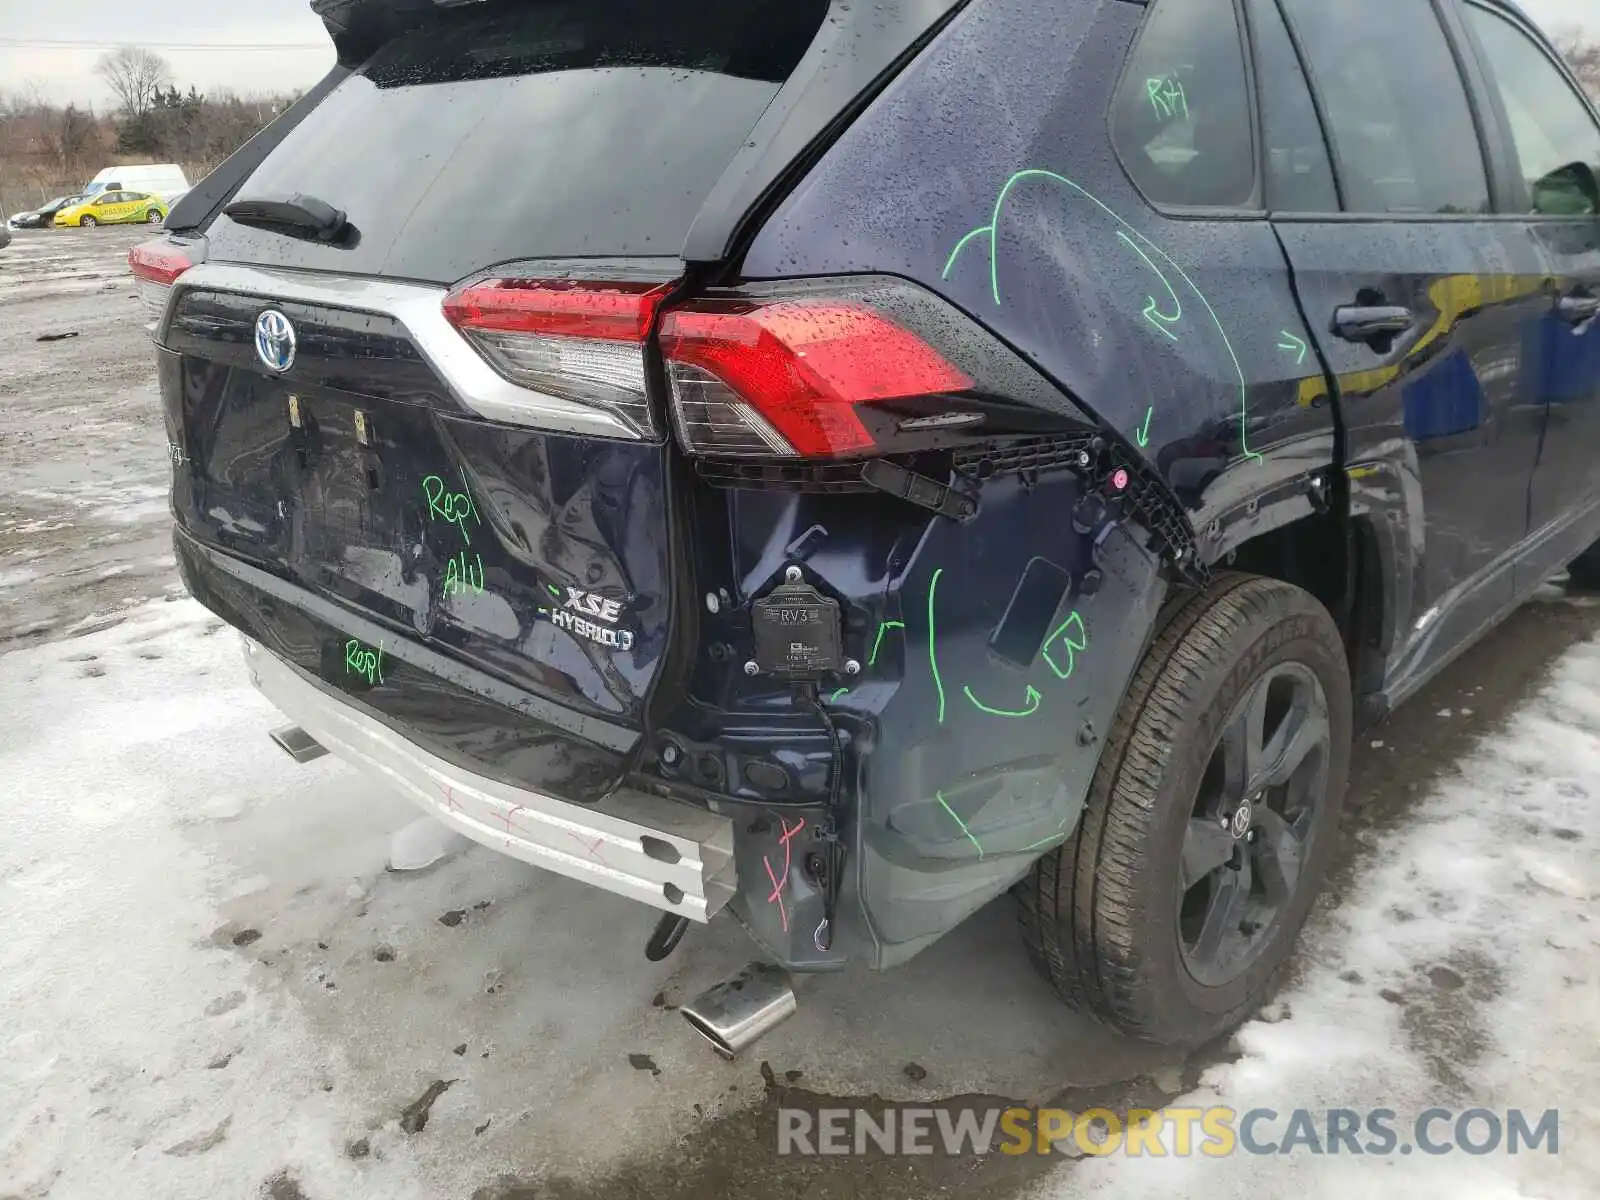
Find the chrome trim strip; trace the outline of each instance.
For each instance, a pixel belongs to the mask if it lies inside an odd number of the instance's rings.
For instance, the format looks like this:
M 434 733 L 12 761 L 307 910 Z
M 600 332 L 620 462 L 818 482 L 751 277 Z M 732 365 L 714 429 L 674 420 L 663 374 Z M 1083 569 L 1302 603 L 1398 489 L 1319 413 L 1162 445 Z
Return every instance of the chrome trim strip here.
M 448 827 L 488 847 L 528 863 L 699 922 L 708 921 L 734 894 L 736 877 L 731 819 L 694 806 L 624 789 L 592 805 L 573 804 L 549 795 L 514 787 L 471 773 L 423 750 L 386 725 L 320 688 L 299 670 L 252 639 L 243 638 L 245 658 L 253 682 L 263 695 L 318 743 L 372 777 L 383 779 Z
M 168 320 L 182 292 L 204 290 L 258 297 L 265 302 L 292 301 L 391 316 L 406 328 L 421 354 L 464 406 L 488 420 L 566 433 L 641 441 L 640 433 L 609 411 L 519 386 L 500 376 L 444 317 L 441 304 L 446 288 L 376 278 L 343 276 L 265 268 L 233 263 L 207 262 L 195 266 L 178 278 L 167 306 Z

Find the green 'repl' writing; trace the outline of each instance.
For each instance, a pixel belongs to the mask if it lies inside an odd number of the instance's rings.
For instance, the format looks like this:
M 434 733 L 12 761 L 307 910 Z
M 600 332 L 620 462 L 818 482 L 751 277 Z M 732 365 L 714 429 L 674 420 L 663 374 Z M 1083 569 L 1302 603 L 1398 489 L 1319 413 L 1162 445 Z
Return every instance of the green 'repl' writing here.
M 468 491 L 453 492 L 439 475 L 430 475 L 423 479 L 422 486 L 428 505 L 429 519 L 442 519 L 458 528 L 466 544 L 470 546 L 471 540 L 467 525 L 469 516 L 476 523 L 482 524 Z
M 447 597 L 469 591 L 475 595 L 483 595 L 484 571 L 481 556 L 475 554 L 469 557 L 463 550 L 447 562 L 443 593 Z
M 345 643 L 345 666 L 347 675 L 355 675 L 361 677 L 369 684 L 382 683 L 383 652 L 381 647 L 375 650 L 365 645 L 359 640 L 352 639 Z

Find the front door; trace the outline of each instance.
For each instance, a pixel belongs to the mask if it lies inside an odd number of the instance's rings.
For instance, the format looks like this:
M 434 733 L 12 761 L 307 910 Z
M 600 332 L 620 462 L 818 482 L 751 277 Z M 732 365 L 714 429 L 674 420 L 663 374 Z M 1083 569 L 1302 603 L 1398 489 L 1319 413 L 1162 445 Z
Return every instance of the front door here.
M 1351 0 L 1334 7 L 1317 0 L 1282 0 L 1325 113 L 1344 213 L 1274 213 L 1274 223 L 1292 266 L 1299 299 L 1337 389 L 1347 432 L 1346 459 L 1354 477 L 1371 464 L 1404 464 L 1394 483 L 1394 522 L 1415 556 L 1408 610 L 1396 612 L 1383 689 L 1395 701 L 1512 602 L 1511 562 L 1527 530 L 1527 489 L 1537 456 L 1542 415 L 1519 369 L 1521 347 L 1544 313 L 1544 259 L 1530 231 L 1519 223 L 1492 220 L 1488 174 L 1464 86 L 1450 44 L 1431 6 L 1377 0 Z

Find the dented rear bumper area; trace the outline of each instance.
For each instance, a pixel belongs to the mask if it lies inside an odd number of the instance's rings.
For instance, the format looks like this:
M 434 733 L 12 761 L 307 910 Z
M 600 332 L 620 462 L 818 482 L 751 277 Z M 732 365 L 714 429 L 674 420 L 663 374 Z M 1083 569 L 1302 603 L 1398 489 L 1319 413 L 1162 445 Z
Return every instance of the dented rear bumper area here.
M 269 701 L 332 753 L 391 786 L 448 827 L 488 847 L 544 869 L 703 923 L 724 906 L 734 892 L 733 831 L 729 819 L 701 808 L 623 788 L 593 805 L 579 805 L 472 773 L 430 753 L 341 697 L 332 696 L 317 682 L 253 640 L 245 638 L 245 656 L 253 683 Z

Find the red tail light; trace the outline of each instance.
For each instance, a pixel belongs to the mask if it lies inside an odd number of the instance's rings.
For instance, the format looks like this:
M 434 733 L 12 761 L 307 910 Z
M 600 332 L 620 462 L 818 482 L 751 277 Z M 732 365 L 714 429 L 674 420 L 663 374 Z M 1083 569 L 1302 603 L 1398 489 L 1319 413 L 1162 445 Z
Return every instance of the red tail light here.
M 661 336 L 679 434 L 690 452 L 730 456 L 837 457 L 870 452 L 877 443 L 858 413 L 859 404 L 964 391 L 975 382 L 916 335 L 864 304 L 834 300 L 786 299 L 767 302 L 744 300 L 700 300 L 664 315 Z
M 195 264 L 182 250 L 159 240 L 137 245 L 129 252 L 128 261 L 153 329 L 163 316 L 172 286 L 180 276 Z
M 472 343 L 501 376 L 525 388 L 607 410 L 639 436 L 651 436 L 658 431 L 648 402 L 644 348 L 658 306 L 672 285 L 653 282 L 603 282 L 538 279 L 494 279 L 459 288 L 444 299 L 443 313 Z

